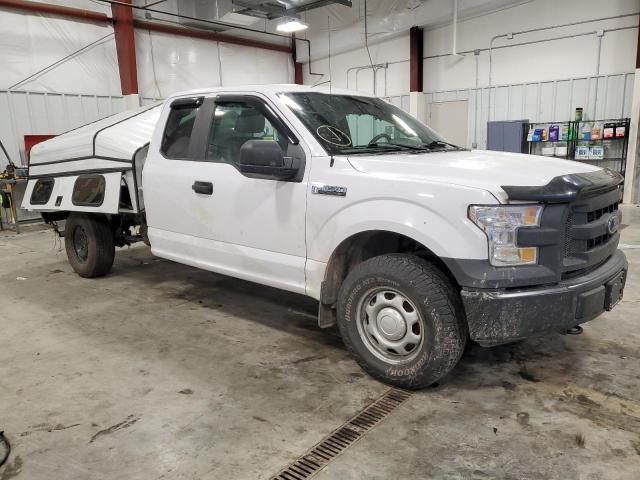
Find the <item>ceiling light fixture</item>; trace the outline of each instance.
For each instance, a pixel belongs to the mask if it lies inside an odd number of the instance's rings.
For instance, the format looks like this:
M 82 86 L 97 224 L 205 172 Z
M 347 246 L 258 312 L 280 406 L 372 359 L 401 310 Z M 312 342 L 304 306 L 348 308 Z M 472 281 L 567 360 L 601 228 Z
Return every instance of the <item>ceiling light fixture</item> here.
M 300 19 L 293 17 L 284 17 L 280 23 L 276 26 L 276 30 L 282 32 L 291 33 L 307 29 L 309 24 L 303 23 Z

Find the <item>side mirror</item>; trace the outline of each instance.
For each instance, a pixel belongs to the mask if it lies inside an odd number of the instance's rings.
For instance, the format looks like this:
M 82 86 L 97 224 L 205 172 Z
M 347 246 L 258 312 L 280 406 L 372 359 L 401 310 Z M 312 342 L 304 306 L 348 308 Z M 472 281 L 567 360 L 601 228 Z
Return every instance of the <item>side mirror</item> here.
M 293 167 L 293 163 L 291 157 L 285 157 L 279 144 L 273 140 L 255 140 L 247 140 L 241 147 L 238 166 L 241 172 L 253 176 L 271 178 L 284 180 L 294 178 L 298 172 L 298 168 Z

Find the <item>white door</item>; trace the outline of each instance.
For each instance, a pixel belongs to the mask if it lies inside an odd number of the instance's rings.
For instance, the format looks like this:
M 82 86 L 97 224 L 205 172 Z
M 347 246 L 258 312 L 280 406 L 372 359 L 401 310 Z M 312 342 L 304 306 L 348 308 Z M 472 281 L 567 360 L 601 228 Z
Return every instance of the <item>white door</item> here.
M 285 155 L 302 151 L 300 146 L 292 144 L 290 132 L 279 132 L 282 126 L 258 98 L 233 96 L 214 104 L 214 99 L 207 99 L 200 108 L 187 147 L 179 135 L 163 142 L 165 157 L 146 163 L 144 174 L 144 191 L 152 250 L 156 255 L 214 271 L 301 293 L 305 291 L 304 265 L 306 257 L 305 237 L 306 175 L 291 180 L 277 180 L 263 175 L 242 173 L 239 166 L 240 148 L 250 140 L 271 140 L 270 144 L 278 143 Z M 177 124 L 176 133 L 184 121 L 171 119 L 186 115 L 183 108 L 170 113 L 167 125 Z
M 456 145 L 463 147 L 467 147 L 468 127 L 468 100 L 457 101 L 437 102 L 431 104 L 430 116 L 428 125 L 448 141 Z

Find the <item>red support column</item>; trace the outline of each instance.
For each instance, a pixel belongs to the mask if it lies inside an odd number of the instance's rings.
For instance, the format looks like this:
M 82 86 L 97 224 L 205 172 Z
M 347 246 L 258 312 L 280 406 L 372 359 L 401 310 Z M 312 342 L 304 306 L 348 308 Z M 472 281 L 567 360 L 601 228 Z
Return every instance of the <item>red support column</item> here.
M 410 30 L 410 92 L 422 92 L 423 90 L 423 29 L 419 27 L 412 27 Z
M 112 4 L 112 14 L 114 22 L 114 29 L 119 70 L 120 74 L 121 87 L 123 95 L 138 94 L 137 68 L 136 59 L 135 40 L 132 7 L 116 4 Z M 132 0 L 120 0 L 130 4 Z
M 294 80 L 295 84 L 302 85 L 304 84 L 303 75 L 303 64 L 301 63 L 295 62 L 294 65 Z

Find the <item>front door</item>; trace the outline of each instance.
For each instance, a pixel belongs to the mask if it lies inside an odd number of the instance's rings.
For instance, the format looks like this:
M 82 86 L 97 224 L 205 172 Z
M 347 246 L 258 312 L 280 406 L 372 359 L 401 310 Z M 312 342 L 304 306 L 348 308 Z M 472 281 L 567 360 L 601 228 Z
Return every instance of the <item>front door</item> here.
M 188 107 L 180 105 L 170 111 L 161 149 L 164 155 L 145 166 L 143 187 L 148 211 L 149 234 L 154 254 L 214 271 L 302 293 L 306 290 L 304 270 L 306 254 L 305 240 L 306 176 L 305 171 L 297 180 L 285 181 L 241 173 L 239 166 L 240 149 L 245 142 L 252 140 L 276 140 L 285 156 L 294 151 L 299 155 L 303 151 L 286 125 L 263 100 L 257 97 L 233 95 L 210 98 Z M 188 141 L 184 140 L 184 130 L 189 130 Z

